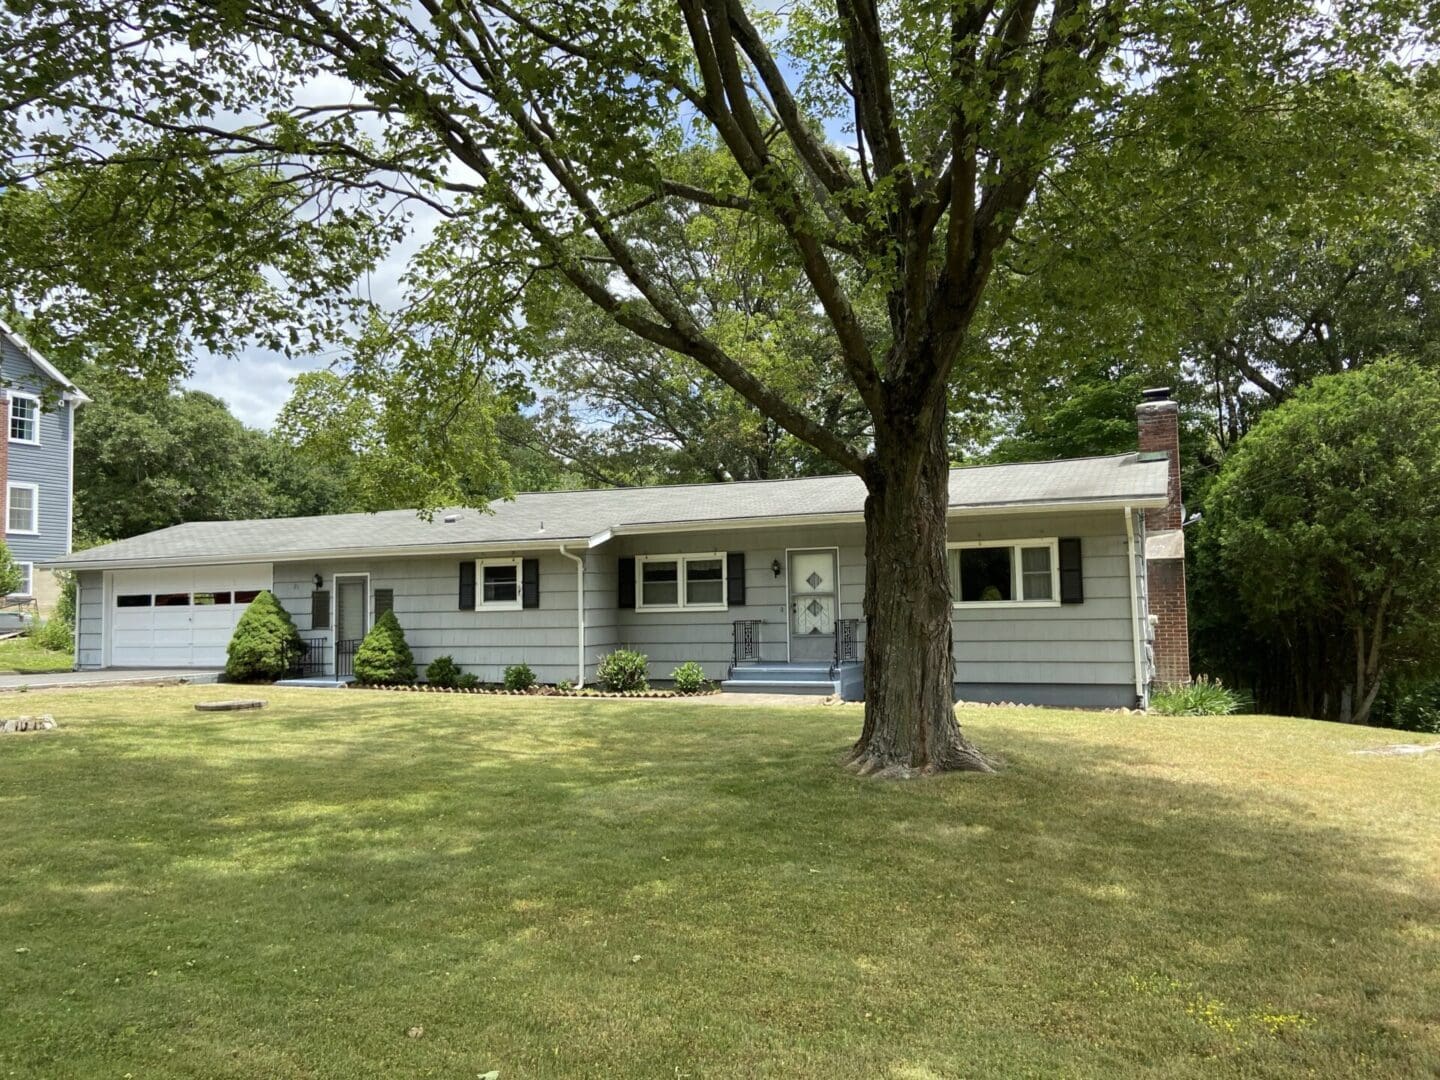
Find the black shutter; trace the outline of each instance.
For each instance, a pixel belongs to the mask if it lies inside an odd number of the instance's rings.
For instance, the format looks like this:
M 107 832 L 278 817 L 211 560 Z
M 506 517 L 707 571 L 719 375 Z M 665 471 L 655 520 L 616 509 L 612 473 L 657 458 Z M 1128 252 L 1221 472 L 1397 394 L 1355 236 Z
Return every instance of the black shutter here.
M 466 560 L 459 565 L 459 589 L 458 606 L 459 610 L 475 610 L 476 604 L 476 563 L 472 560 Z
M 317 590 L 312 592 L 311 630 L 321 630 L 330 628 L 330 605 L 331 593 L 327 590 Z
M 746 606 L 745 571 L 745 556 L 743 552 L 732 552 L 727 554 L 726 567 L 728 606 Z
M 522 559 L 522 608 L 538 608 L 540 603 L 539 582 L 539 559 Z
M 1058 542 L 1059 557 L 1060 599 L 1062 604 L 1078 604 L 1084 601 L 1081 543 L 1080 538 L 1061 538 Z
M 377 619 L 386 612 L 394 610 L 394 590 L 389 588 L 376 588 L 374 592 L 374 614 Z
M 632 557 L 620 557 L 618 561 L 618 590 L 617 607 L 624 609 L 634 609 L 636 605 L 636 560 Z

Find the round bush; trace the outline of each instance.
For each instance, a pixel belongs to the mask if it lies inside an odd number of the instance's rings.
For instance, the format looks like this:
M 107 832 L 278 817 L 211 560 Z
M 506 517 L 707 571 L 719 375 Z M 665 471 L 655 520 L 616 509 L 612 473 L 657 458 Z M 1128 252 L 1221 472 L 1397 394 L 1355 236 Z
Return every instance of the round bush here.
M 413 657 L 393 611 L 386 611 L 376 622 L 360 645 L 354 660 L 354 674 L 357 681 L 367 685 L 401 685 L 415 682 L 416 674 Z
M 507 690 L 528 690 L 536 685 L 537 679 L 532 669 L 524 662 L 509 666 L 504 670 L 504 685 Z
M 69 652 L 73 651 L 73 637 L 71 625 L 57 615 L 45 621 L 32 631 L 32 639 L 37 646 L 50 651 Z
M 681 693 L 698 693 L 706 689 L 708 683 L 706 679 L 703 667 L 696 661 L 687 661 L 676 667 L 672 674 L 674 689 Z
M 267 589 L 261 592 L 248 606 L 238 621 L 227 649 L 226 678 L 237 682 L 272 681 L 283 677 L 304 647 L 291 617 Z
M 442 688 L 453 688 L 458 686 L 462 673 L 451 656 L 440 656 L 427 666 L 425 674 L 426 682 L 434 686 Z
M 610 691 L 625 692 L 648 690 L 648 658 L 645 654 L 632 650 L 620 649 L 603 656 L 597 667 L 596 676 L 603 689 Z

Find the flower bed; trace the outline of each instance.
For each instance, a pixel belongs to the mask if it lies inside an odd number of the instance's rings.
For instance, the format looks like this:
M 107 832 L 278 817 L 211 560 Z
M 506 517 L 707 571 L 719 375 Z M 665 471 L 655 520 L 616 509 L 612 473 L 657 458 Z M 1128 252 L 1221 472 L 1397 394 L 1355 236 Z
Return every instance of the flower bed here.
M 556 696 L 561 697 L 619 699 L 652 698 L 663 699 L 701 696 L 718 693 L 718 687 L 712 686 L 699 691 L 690 692 L 662 689 L 654 689 L 641 691 L 615 692 L 587 688 L 566 690 L 553 686 L 537 686 L 523 690 L 508 690 L 501 686 L 490 685 L 471 688 L 450 688 L 419 684 L 395 685 L 364 685 L 357 683 L 349 683 L 347 689 L 395 692 L 446 694 L 470 694 L 500 696 Z

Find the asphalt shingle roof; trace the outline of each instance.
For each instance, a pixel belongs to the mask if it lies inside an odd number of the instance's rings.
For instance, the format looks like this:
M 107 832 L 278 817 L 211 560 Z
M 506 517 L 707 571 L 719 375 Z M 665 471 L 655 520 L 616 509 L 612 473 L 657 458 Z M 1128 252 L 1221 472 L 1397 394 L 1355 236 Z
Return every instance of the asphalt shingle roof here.
M 761 526 L 798 517 L 856 521 L 863 511 L 864 486 L 856 476 L 846 475 L 757 482 L 525 493 L 481 511 L 465 509 L 439 512 L 428 522 L 411 510 L 298 518 L 186 523 L 80 552 L 45 565 L 74 569 L 212 562 L 268 561 L 372 552 L 550 546 L 569 541 L 582 542 L 605 532 L 663 532 L 667 526 L 723 523 L 728 526 Z M 951 512 L 1073 506 L 1099 502 L 1162 505 L 1167 493 L 1168 463 L 1129 455 L 961 468 L 950 470 Z

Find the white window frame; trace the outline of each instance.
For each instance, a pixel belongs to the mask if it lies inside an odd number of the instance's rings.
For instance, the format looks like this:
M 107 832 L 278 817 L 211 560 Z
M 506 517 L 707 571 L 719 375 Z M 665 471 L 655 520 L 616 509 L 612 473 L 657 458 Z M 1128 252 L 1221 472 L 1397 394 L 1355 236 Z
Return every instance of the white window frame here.
M 658 554 L 637 556 L 635 560 L 635 595 L 637 611 L 728 611 L 728 552 L 695 552 L 682 554 Z M 688 603 L 686 599 L 687 593 L 687 564 L 691 562 L 716 560 L 721 563 L 721 574 L 722 598 L 720 603 Z M 653 562 L 674 562 L 677 566 L 677 602 L 673 604 L 645 604 L 644 599 L 644 586 L 643 569 L 645 564 Z
M 476 571 L 475 610 L 500 611 L 523 609 L 524 584 L 523 579 L 523 558 L 493 558 L 476 560 Z M 487 566 L 510 566 L 515 568 L 515 586 L 516 594 L 514 601 L 485 601 L 484 596 L 484 574 Z
M 30 598 L 34 596 L 34 562 L 17 561 L 16 566 L 22 569 L 25 576 L 23 586 L 9 595 L 13 597 Z
M 10 405 L 7 411 L 7 435 L 9 442 L 18 444 L 40 446 L 40 423 L 43 410 L 40 397 L 31 393 L 11 390 L 8 395 Z M 31 439 L 17 438 L 10 434 L 13 423 L 13 405 L 16 400 L 24 400 L 32 402 L 36 408 L 33 421 L 35 437 Z
M 1020 550 L 1024 548 L 1049 548 L 1050 557 L 1051 599 L 1021 599 L 990 601 L 964 601 L 952 597 L 952 608 L 974 610 L 1060 607 L 1060 578 L 1058 556 L 1058 537 L 953 542 L 947 544 L 947 576 L 950 570 L 950 552 L 965 549 L 1011 549 L 1012 596 L 1023 596 L 1023 571 Z
M 6 517 L 6 526 L 5 531 L 7 535 L 39 536 L 40 489 L 38 484 L 10 481 L 7 484 L 5 513 Z M 30 491 L 32 495 L 32 506 L 31 529 L 16 529 L 10 527 L 10 513 L 11 493 L 17 489 L 25 489 Z

